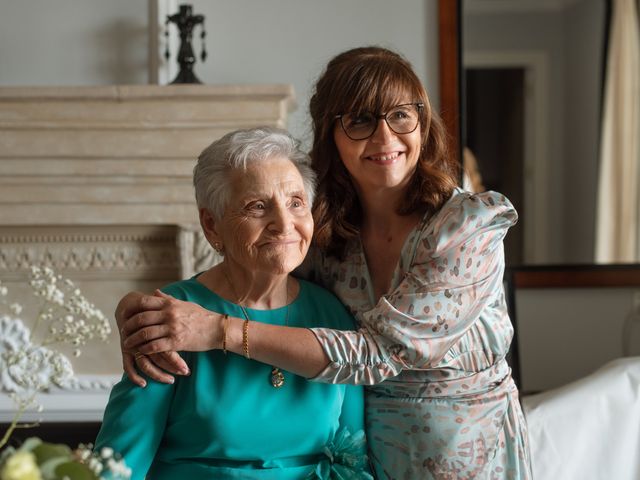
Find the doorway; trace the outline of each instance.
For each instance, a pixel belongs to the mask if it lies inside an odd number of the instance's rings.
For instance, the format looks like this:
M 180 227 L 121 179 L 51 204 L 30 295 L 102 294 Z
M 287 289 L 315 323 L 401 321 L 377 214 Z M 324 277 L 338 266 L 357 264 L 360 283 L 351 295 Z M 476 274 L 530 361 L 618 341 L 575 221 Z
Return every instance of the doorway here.
M 525 193 L 525 69 L 521 67 L 487 68 L 465 68 L 465 118 L 466 147 L 465 151 L 466 163 L 476 161 L 484 190 L 494 190 L 504 194 L 510 199 L 522 219 L 526 216 Z M 520 221 L 509 232 L 505 240 L 505 258 L 508 266 L 520 265 L 525 261 L 524 248 L 524 222 Z

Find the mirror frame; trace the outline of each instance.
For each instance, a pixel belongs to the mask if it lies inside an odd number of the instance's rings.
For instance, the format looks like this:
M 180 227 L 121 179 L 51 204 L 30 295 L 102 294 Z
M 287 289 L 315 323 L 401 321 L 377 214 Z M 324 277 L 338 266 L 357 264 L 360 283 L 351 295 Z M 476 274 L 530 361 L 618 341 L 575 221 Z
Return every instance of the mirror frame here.
M 449 147 L 461 164 L 462 159 L 463 127 L 461 120 L 463 91 L 462 86 L 463 71 L 461 67 L 462 56 L 461 51 L 462 46 L 461 35 L 462 20 L 461 11 L 461 0 L 439 0 L 438 8 L 439 42 L 439 80 L 440 102 L 440 114 L 449 136 Z

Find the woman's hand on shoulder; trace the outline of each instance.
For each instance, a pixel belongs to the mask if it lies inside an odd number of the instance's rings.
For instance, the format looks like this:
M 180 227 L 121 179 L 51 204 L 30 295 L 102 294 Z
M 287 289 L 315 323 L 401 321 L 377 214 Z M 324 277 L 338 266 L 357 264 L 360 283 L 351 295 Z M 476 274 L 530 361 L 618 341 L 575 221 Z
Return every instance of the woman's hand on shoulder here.
M 156 290 L 152 298 L 141 299 L 139 303 L 145 305 L 145 309 L 132 315 L 122 324 L 121 331 L 125 349 L 139 352 L 146 355 L 170 351 L 206 351 L 219 347 L 220 339 L 219 331 L 221 315 L 205 309 L 194 303 L 180 300 Z
M 164 383 L 173 383 L 174 377 L 169 374 L 184 375 L 189 373 L 188 366 L 176 351 L 204 351 L 218 347 L 217 340 L 221 335 L 217 332 L 220 323 L 217 319 L 218 315 L 190 302 L 181 301 L 157 290 L 153 295 L 146 295 L 139 292 L 130 292 L 120 301 L 116 310 L 116 319 L 120 333 L 123 358 L 123 368 L 131 380 L 139 386 L 146 386 L 146 381 L 139 374 L 136 367 L 154 380 Z
M 175 379 L 173 375 L 184 375 L 190 373 L 187 365 L 177 352 L 165 352 L 148 356 L 139 354 L 134 350 L 128 350 L 123 345 L 125 337 L 124 324 L 134 315 L 145 311 L 160 308 L 163 303 L 158 297 L 138 292 L 130 292 L 121 299 L 116 308 L 115 315 L 119 333 L 123 364 L 123 369 L 131 381 L 141 387 L 146 387 L 146 380 L 138 372 L 142 372 L 152 379 L 162 383 L 173 384 Z

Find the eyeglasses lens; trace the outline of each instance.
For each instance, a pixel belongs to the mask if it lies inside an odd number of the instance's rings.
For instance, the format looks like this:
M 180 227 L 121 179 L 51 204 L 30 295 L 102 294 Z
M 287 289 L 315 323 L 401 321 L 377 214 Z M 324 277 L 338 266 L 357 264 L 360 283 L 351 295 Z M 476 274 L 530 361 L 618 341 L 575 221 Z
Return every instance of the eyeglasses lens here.
M 390 129 L 397 134 L 405 134 L 413 132 L 416 128 L 419 122 L 418 108 L 415 104 L 397 105 L 390 110 L 383 116 Z M 355 140 L 365 139 L 371 136 L 375 131 L 380 117 L 370 112 L 343 114 L 341 120 L 345 133 L 351 138 Z

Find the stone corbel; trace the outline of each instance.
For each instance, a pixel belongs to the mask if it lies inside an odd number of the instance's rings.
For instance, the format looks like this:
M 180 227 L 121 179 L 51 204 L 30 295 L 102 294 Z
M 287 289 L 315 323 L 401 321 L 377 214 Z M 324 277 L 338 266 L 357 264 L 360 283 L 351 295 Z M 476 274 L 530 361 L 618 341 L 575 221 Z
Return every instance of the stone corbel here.
M 179 226 L 177 236 L 178 254 L 180 262 L 180 274 L 183 279 L 189 278 L 198 273 L 208 269 L 222 261 L 222 256 L 217 253 L 211 246 L 202 232 L 199 225 L 188 224 Z

